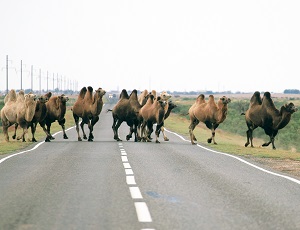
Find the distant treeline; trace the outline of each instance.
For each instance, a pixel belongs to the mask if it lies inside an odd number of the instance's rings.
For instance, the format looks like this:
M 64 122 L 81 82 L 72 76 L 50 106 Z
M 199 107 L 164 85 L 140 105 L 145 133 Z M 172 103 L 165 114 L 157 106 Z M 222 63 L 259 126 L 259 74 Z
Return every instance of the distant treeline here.
M 286 89 L 285 91 L 284 89 L 284 94 L 300 94 L 300 90 L 296 89 Z

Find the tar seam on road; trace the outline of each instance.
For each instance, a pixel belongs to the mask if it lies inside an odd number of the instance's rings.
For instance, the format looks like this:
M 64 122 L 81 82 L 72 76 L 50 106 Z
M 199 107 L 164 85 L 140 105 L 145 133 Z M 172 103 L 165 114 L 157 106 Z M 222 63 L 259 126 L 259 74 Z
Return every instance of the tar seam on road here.
M 127 153 L 126 152 L 124 148 L 122 143 L 119 143 L 119 146 L 121 154 L 121 159 L 125 170 L 126 178 L 126 183 L 128 184 L 130 193 L 133 200 L 135 201 L 134 204 L 139 222 L 152 222 L 152 220 L 147 204 L 143 201 L 143 197 L 138 186 L 136 184 L 134 173 L 128 161 Z

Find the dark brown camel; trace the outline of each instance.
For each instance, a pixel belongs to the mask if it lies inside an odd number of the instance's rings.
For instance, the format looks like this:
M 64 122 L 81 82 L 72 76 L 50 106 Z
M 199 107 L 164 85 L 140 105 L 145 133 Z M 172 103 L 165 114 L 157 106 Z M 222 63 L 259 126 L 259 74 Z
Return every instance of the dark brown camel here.
M 58 96 L 53 96 L 46 102 L 47 112 L 46 118 L 43 121 L 39 122 L 40 126 L 45 130 L 46 129 L 49 135 L 46 137 L 45 142 L 51 142 L 49 141 L 55 139 L 51 134 L 50 130 L 51 128 L 51 124 L 57 120 L 59 124 L 62 128 L 63 133 L 63 137 L 64 139 L 68 139 L 68 138 L 65 131 L 65 122 L 66 104 L 69 99 L 66 95 L 63 94 Z M 47 130 L 46 128 L 45 126 L 47 126 Z
M 101 88 L 96 89 L 94 95 L 93 93 L 93 89 L 90 85 L 88 88 L 84 87 L 81 90 L 76 102 L 74 104 L 72 108 L 74 120 L 75 120 L 77 135 L 78 133 L 78 141 L 82 141 L 82 138 L 80 137 L 79 130 L 79 117 L 83 118 L 81 124 L 80 122 L 81 129 L 83 133 L 83 138 L 87 140 L 87 137 L 84 131 L 84 124 L 87 124 L 90 132 L 89 133 L 88 141 L 93 141 L 94 138 L 93 133 L 93 129 L 94 125 L 98 122 L 100 113 L 101 113 L 103 105 L 103 96 L 105 95 L 106 91 Z
M 189 111 L 190 121 L 189 131 L 192 144 L 195 144 L 196 139 L 193 131 L 199 122 L 203 122 L 206 126 L 206 127 L 210 129 L 212 133 L 212 137 L 207 140 L 207 142 L 217 144 L 215 141 L 215 131 L 220 124 L 226 119 L 228 107 L 227 105 L 231 102 L 231 99 L 224 96 L 220 98 L 216 105 L 213 94 L 209 96 L 208 102 L 206 102 L 203 94 L 199 95 L 194 104 L 190 107 Z
M 126 136 L 126 140 L 129 140 L 132 136 L 133 132 L 135 136 L 134 141 L 137 142 L 139 137 L 138 136 L 137 128 L 141 119 L 139 115 L 139 110 L 140 110 L 142 106 L 141 105 L 138 101 L 137 91 L 135 88 L 131 93 L 129 97 L 127 92 L 124 88 L 120 95 L 119 101 L 117 103 L 112 110 L 113 122 L 112 128 L 114 133 L 114 139 L 118 141 L 123 141 L 119 138 L 118 131 L 118 130 L 120 126 L 125 121 L 130 128 L 130 133 Z
M 282 106 L 280 110 L 276 109 L 270 94 L 268 91 L 264 93 L 263 99 L 260 98 L 260 94 L 257 90 L 251 98 L 249 108 L 246 113 L 242 113 L 245 117 L 246 123 L 248 128 L 247 132 L 247 141 L 244 146 L 247 147 L 251 142 L 251 147 L 253 147 L 253 130 L 257 128 L 257 127 L 261 127 L 270 138 L 270 141 L 263 144 L 262 146 L 269 146 L 270 143 L 272 143 L 272 147 L 275 151 L 276 148 L 274 144 L 274 140 L 279 130 L 285 127 L 289 123 L 292 114 L 298 110 L 293 103 L 286 104 Z

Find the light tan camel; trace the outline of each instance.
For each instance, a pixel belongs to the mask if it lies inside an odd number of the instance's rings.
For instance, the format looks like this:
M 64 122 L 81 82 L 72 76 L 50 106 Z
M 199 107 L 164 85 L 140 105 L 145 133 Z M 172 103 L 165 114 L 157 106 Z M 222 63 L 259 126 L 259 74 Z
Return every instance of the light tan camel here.
M 205 102 L 204 95 L 199 95 L 194 104 L 189 108 L 190 123 L 189 130 L 191 142 L 194 145 L 197 140 L 193 132 L 194 128 L 200 123 L 198 122 L 203 122 L 206 126 L 206 127 L 210 129 L 212 133 L 212 137 L 206 141 L 211 144 L 212 140 L 214 144 L 217 144 L 215 140 L 215 131 L 221 122 L 222 123 L 226 118 L 228 108 L 227 106 L 231 101 L 231 99 L 224 96 L 220 98 L 216 105 L 213 94 L 209 96 L 208 102 Z
M 5 101 L 6 101 L 4 106 L 1 111 L 1 117 L 5 139 L 8 143 L 9 139 L 8 132 L 8 128 L 12 125 L 17 123 L 23 130 L 23 132 L 21 136 L 16 139 L 22 139 L 25 143 L 25 136 L 27 135 L 29 123 L 32 121 L 35 111 L 36 103 L 36 95 L 31 93 L 24 95 L 24 91 L 21 90 L 17 96 L 15 90 L 11 90 L 8 97 Z

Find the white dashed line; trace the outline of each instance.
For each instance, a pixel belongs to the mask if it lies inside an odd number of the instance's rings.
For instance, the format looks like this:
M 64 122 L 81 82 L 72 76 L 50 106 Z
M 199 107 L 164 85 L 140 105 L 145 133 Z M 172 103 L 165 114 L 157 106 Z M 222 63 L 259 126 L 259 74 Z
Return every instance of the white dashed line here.
M 129 187 L 129 188 L 131 195 L 132 199 L 143 199 L 142 195 L 139 188 L 137 187 Z
M 141 222 L 152 222 L 152 219 L 149 211 L 147 206 L 145 202 L 135 202 L 135 207 L 137 212 L 138 220 Z
M 126 176 L 127 175 L 132 175 L 133 174 L 133 170 L 131 169 L 125 169 Z
M 121 156 L 122 162 L 128 162 L 128 160 L 127 156 Z
M 126 176 L 126 181 L 128 185 L 135 185 L 136 184 L 134 176 Z
M 124 168 L 127 169 L 131 169 L 131 167 L 129 163 L 123 163 Z
M 143 197 L 139 188 L 140 187 L 134 186 L 130 186 L 131 185 L 136 185 L 136 183 L 133 171 L 130 164 L 129 165 L 127 154 L 121 143 L 119 143 L 119 145 L 121 153 L 121 157 L 125 171 L 126 177 L 126 182 L 129 186 L 129 190 L 131 195 L 132 199 L 143 199 Z M 147 204 L 144 202 L 135 202 L 134 204 L 136 209 L 137 217 L 139 222 L 152 222 L 152 220 Z M 156 229 L 148 228 L 144 228 L 141 230 L 154 230 Z

